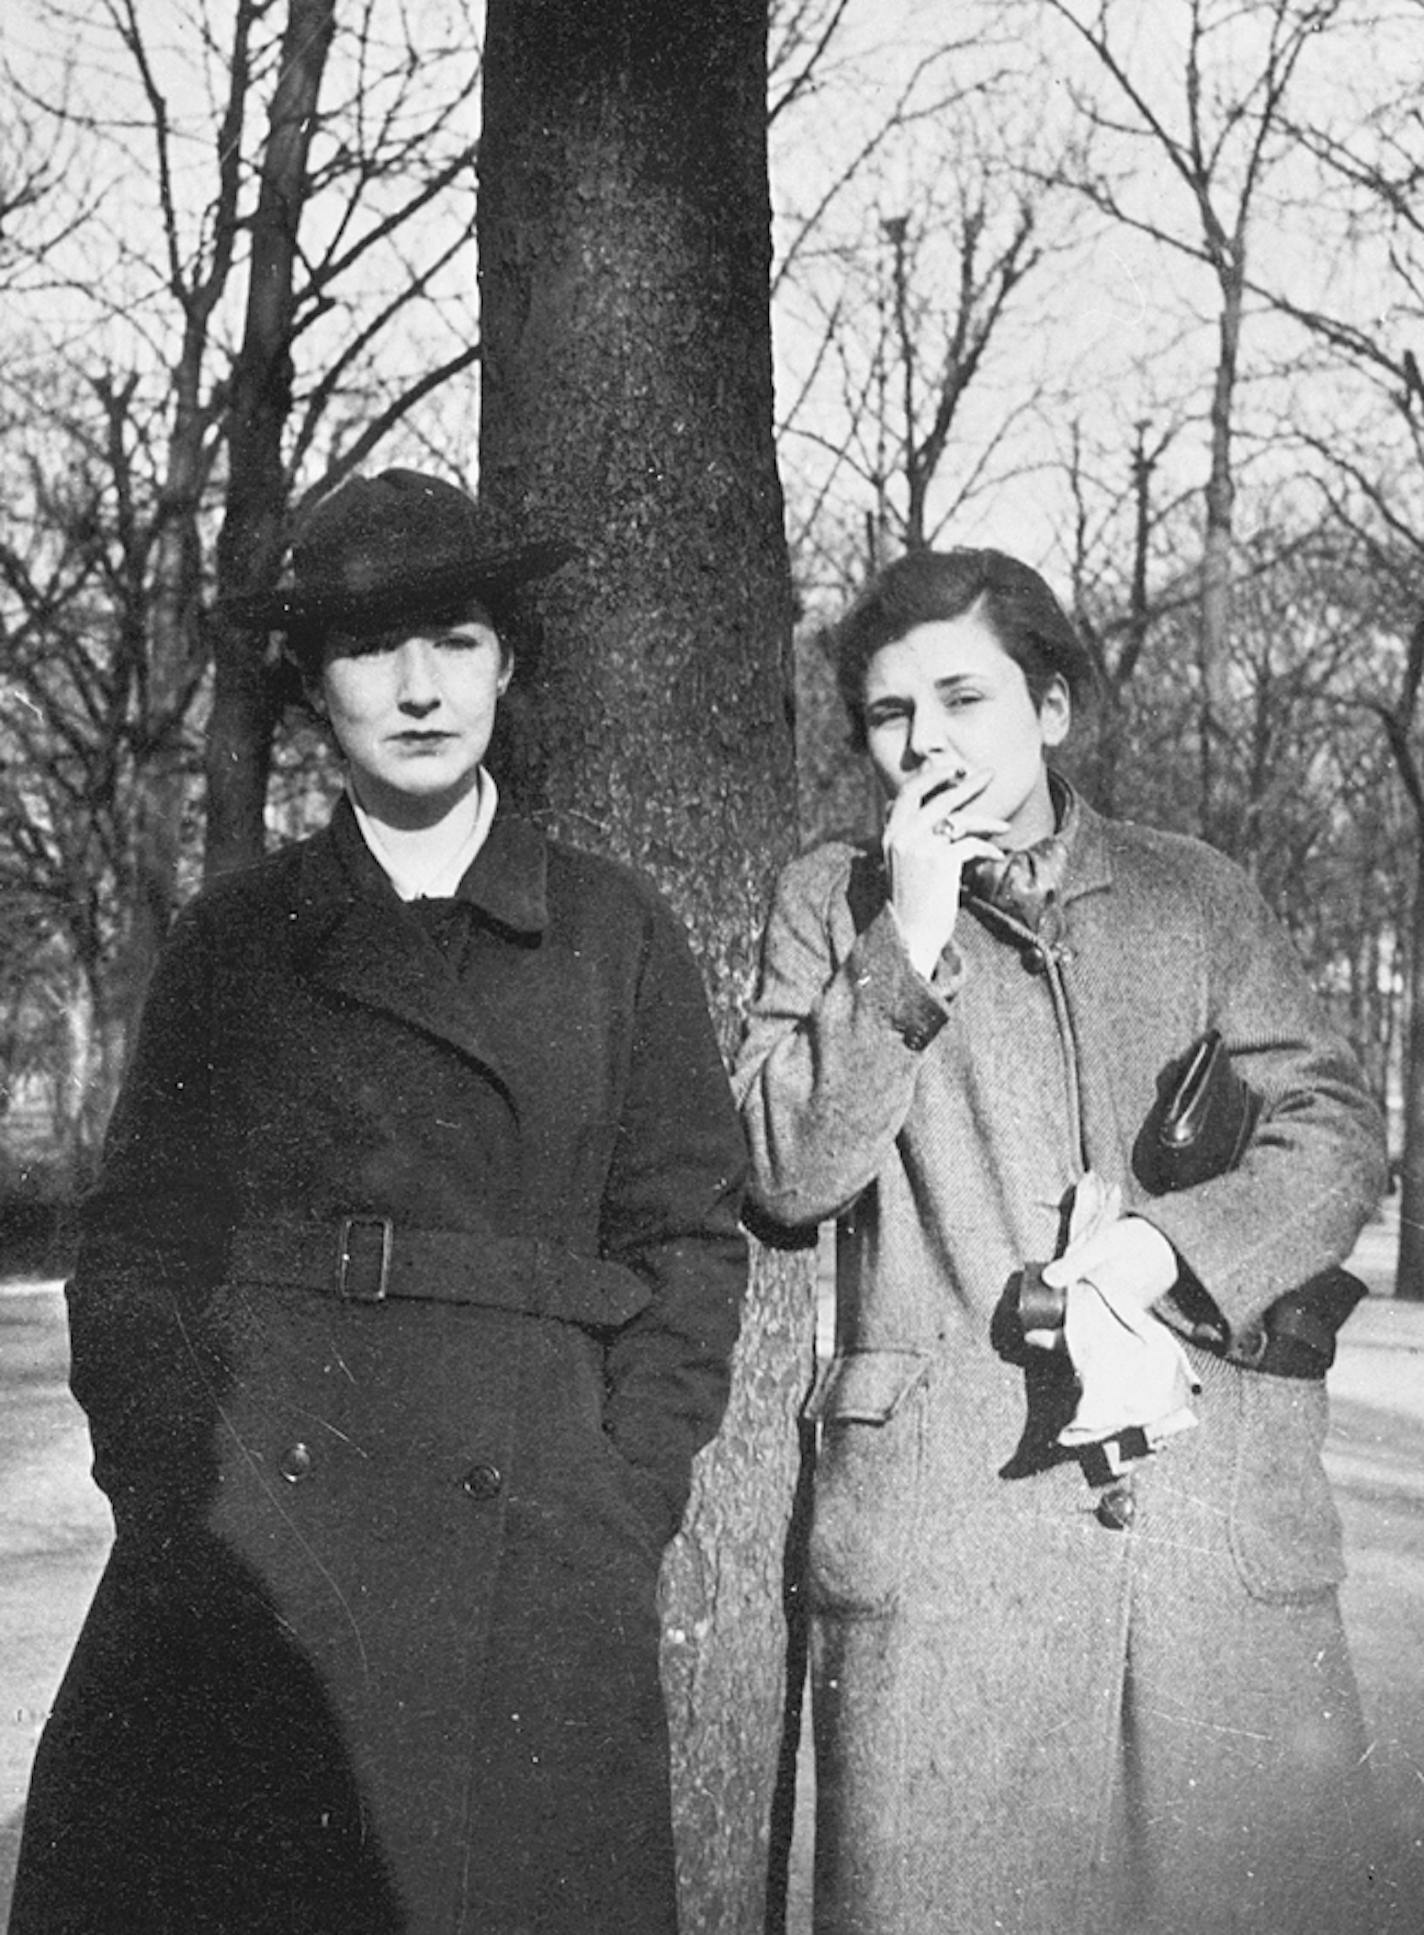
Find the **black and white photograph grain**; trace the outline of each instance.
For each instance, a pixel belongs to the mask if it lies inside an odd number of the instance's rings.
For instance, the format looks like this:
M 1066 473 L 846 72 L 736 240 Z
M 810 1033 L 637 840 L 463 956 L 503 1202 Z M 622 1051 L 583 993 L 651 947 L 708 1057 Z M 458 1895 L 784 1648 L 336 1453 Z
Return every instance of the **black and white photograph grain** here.
M 0 19 L 0 1928 L 7 1935 L 1424 1935 L 1424 0 L 9 0 Z

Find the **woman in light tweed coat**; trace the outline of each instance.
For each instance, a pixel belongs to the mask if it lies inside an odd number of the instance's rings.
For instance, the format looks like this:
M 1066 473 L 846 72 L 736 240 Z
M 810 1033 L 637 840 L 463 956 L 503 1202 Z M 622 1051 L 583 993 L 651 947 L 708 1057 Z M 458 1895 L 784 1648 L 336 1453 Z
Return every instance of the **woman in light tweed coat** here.
M 1043 580 L 999 552 L 958 551 L 901 559 L 868 588 L 839 629 L 841 691 L 889 801 L 881 846 L 829 843 L 790 865 L 780 883 L 738 1078 L 760 1209 L 789 1227 L 839 1221 L 837 1354 L 811 1405 L 822 1429 L 810 1552 L 818 1790 L 815 1928 L 825 1935 L 1358 1935 L 1379 1921 L 1364 1729 L 1339 1617 L 1340 1528 L 1321 1465 L 1324 1382 L 1259 1369 L 1263 1315 L 1278 1297 L 1346 1255 L 1383 1186 L 1381 1127 L 1350 1053 L 1325 1022 L 1289 944 L 1237 867 L 1196 841 L 1101 818 L 1047 767 L 1090 667 Z M 1133 1147 L 1166 1073 L 1213 1026 L 1263 1103 L 1249 1147 L 1233 1172 L 1171 1195 L 1149 1196 L 1133 1172 Z M 1004 1315 L 1023 1264 L 1057 1257 L 1075 1362 L 1017 1336 Z M 1144 1436 L 1071 1428 L 1103 1330 L 1131 1344 L 1120 1421 L 1172 1430 L 1148 1456 Z M 1038 901 L 991 877 L 1015 851 Z

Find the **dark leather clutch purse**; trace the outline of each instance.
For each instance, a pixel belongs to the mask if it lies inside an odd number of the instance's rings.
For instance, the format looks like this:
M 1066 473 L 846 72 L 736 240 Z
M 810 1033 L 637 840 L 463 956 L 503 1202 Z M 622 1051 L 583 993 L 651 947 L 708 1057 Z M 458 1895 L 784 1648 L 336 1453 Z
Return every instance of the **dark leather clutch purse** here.
M 1164 1076 L 1157 1101 L 1133 1144 L 1133 1169 L 1150 1194 L 1165 1194 L 1202 1184 L 1237 1167 L 1260 1114 L 1260 1099 L 1234 1067 L 1218 1031 L 1210 1030 Z M 1336 1265 L 1283 1295 L 1265 1312 L 1258 1330 L 1228 1344 L 1225 1327 L 1209 1298 L 1188 1277 L 1178 1286 L 1177 1301 L 1194 1321 L 1194 1340 L 1260 1372 L 1295 1378 L 1323 1378 L 1334 1359 L 1337 1331 L 1368 1289 L 1358 1278 Z M 1066 1292 L 1042 1282 L 1041 1264 L 1028 1264 L 1015 1283 L 1012 1314 L 1016 1339 L 1032 1331 L 1041 1339 L 1057 1334 L 1060 1346 Z
M 1213 1029 L 1202 1036 L 1164 1087 L 1134 1146 L 1133 1163 L 1140 1182 L 1154 1195 L 1196 1186 L 1237 1167 L 1260 1113 L 1260 1100 L 1232 1064 L 1219 1032 Z M 1360 1279 L 1336 1265 L 1281 1296 L 1264 1314 L 1259 1336 L 1229 1354 L 1261 1371 L 1289 1377 L 1323 1377 L 1334 1359 L 1336 1332 L 1367 1291 Z
M 1153 1194 L 1168 1193 L 1197 1185 L 1236 1168 L 1259 1115 L 1259 1100 L 1234 1068 L 1218 1030 L 1210 1030 L 1193 1047 L 1176 1079 L 1168 1086 L 1146 1122 L 1134 1148 L 1134 1168 L 1144 1186 Z

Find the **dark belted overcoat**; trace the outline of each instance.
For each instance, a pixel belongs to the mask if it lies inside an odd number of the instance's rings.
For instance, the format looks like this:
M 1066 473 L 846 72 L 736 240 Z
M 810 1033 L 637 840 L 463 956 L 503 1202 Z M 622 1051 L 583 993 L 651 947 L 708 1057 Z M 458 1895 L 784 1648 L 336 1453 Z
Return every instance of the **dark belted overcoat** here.
M 721 1418 L 746 1268 L 737 1214 L 744 1152 L 696 969 L 672 916 L 637 878 L 501 815 L 452 903 L 401 904 L 369 854 L 343 801 L 329 829 L 203 894 L 181 917 L 150 993 L 69 1289 L 74 1389 L 90 1420 L 97 1480 L 113 1503 L 117 1540 L 36 1759 L 12 1924 L 14 1935 L 75 1931 L 337 1935 L 671 1935 L 675 1920 L 656 1588 L 661 1554 L 687 1499 L 691 1459 Z
M 1384 1181 L 1381 1125 L 1352 1056 L 1327 1023 L 1286 938 L 1239 869 L 1198 842 L 1104 819 L 1080 803 L 1069 811 L 1061 929 L 1049 945 L 967 903 L 932 983 L 916 973 L 895 928 L 879 854 L 835 842 L 786 869 L 767 934 L 763 975 L 738 1070 L 760 1207 L 791 1226 L 839 1217 L 837 1353 L 812 1407 L 822 1424 L 809 1550 L 817 1759 L 816 1935 L 1366 1935 L 1377 1906 L 1366 1741 L 1338 1613 L 1341 1531 L 1321 1463 L 1325 1387 L 1246 1368 L 1261 1315 L 1276 1298 L 1348 1252 Z M 996 1320 L 1023 1264 L 1057 1254 L 1071 1191 L 1090 1165 L 1168 1235 L 1185 1269 L 1165 1317 L 1190 1339 L 1204 1299 L 1229 1335 L 1225 1355 L 1186 1344 L 1201 1385 L 1192 1429 L 1113 1485 L 1054 1443 L 1074 1399 L 1056 1359 L 1012 1350 Z M 1133 1172 L 1133 1148 L 1164 1076 L 1215 1025 L 1264 1105 L 1239 1169 L 1171 1197 L 1148 1198 Z

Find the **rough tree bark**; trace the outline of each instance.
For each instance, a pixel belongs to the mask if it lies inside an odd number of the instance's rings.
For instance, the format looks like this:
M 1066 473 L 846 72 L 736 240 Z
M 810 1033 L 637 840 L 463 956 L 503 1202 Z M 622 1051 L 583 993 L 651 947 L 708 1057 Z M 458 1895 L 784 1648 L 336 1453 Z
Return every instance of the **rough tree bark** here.
M 692 0 L 671 12 L 657 0 L 492 0 L 487 13 L 479 223 L 484 355 L 480 472 L 482 497 L 506 536 L 561 531 L 577 541 L 578 559 L 541 590 L 539 639 L 527 642 L 500 773 L 507 791 L 573 841 L 630 859 L 663 887 L 686 920 L 703 963 L 725 1047 L 733 1045 L 770 883 L 795 838 L 789 712 L 790 587 L 772 435 L 765 105 L 766 0 Z M 762 1935 L 768 1839 L 784 1697 L 783 1567 L 798 1460 L 795 1416 L 813 1358 L 810 1272 L 804 1257 L 759 1257 L 727 1425 L 701 1468 L 690 1518 L 665 1567 L 665 1671 L 673 1729 L 684 1935 Z

